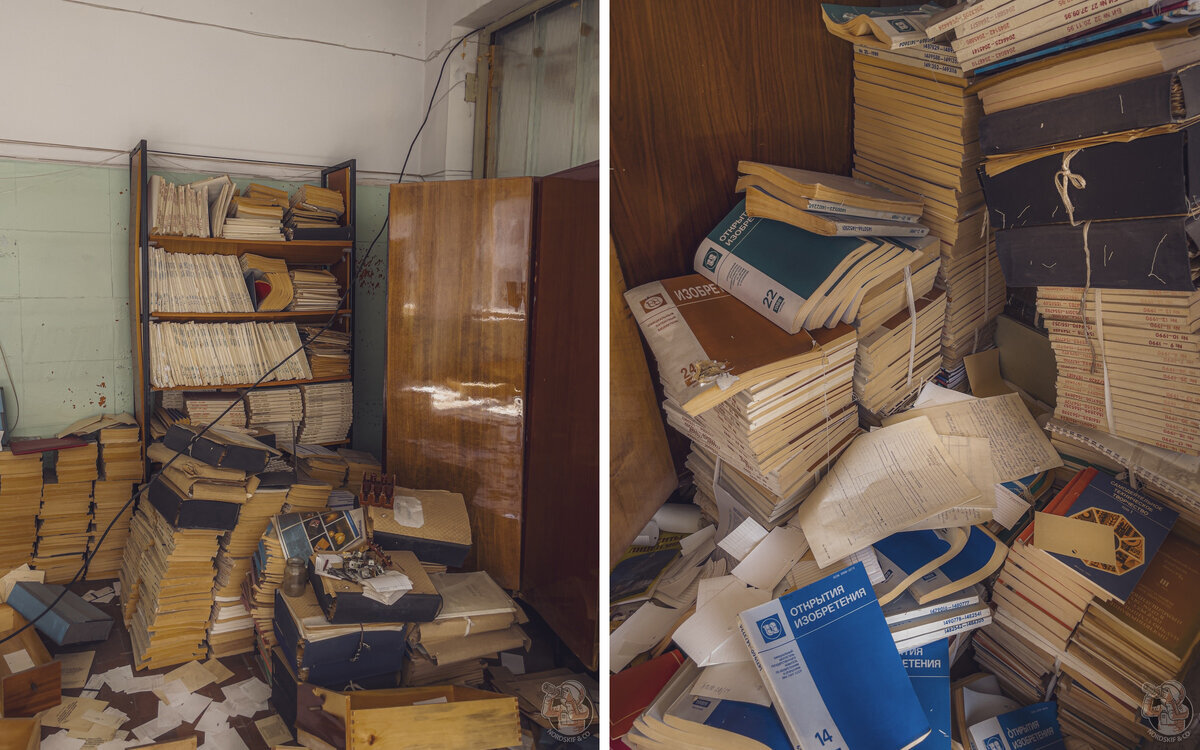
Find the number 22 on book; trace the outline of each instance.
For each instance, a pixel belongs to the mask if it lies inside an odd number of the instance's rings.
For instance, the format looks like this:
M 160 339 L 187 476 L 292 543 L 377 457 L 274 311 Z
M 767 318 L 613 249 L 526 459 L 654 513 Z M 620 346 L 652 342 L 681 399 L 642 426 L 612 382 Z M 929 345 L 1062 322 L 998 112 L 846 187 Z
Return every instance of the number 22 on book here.
M 763 299 L 763 303 L 765 307 L 774 312 L 778 312 L 781 308 L 784 302 L 784 296 L 773 290 L 767 290 L 765 297 Z

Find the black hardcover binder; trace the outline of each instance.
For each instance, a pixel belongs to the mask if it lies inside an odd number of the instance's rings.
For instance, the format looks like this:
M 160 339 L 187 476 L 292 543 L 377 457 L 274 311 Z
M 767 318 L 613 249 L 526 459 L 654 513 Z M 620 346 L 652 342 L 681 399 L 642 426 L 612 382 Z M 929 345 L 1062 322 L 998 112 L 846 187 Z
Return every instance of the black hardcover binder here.
M 1200 197 L 1200 123 L 1176 132 L 1086 148 L 1073 155 L 1069 163 L 1070 172 L 1083 178 L 1085 186 L 1072 185 L 1067 188 L 1075 222 L 1187 215 Z M 998 230 L 1049 224 L 1069 224 L 1069 219 L 1055 176 L 1062 170 L 1065 154 L 1052 154 L 988 177 L 981 166 L 980 175 L 992 227 Z
M 231 530 L 235 528 L 240 514 L 241 504 L 204 500 L 194 500 L 183 497 L 167 479 L 160 477 L 158 481 L 151 482 L 148 495 L 151 504 L 175 529 L 194 529 Z
M 328 621 L 333 624 L 374 623 L 417 623 L 434 621 L 441 608 L 442 599 L 414 554 L 408 551 L 394 551 L 389 554 L 393 561 L 391 569 L 400 571 L 411 579 L 414 587 L 392 604 L 387 605 L 364 596 L 361 584 L 316 575 L 310 563 L 310 581 L 317 600 Z
M 1093 222 L 1087 231 L 1091 265 L 1090 287 L 1190 292 L 1195 290 L 1189 260 L 1189 249 L 1194 246 L 1200 225 L 1184 216 L 1147 219 Z M 996 233 L 996 247 L 1006 284 L 1011 287 L 1061 286 L 1084 287 L 1086 280 L 1084 261 L 1083 227 L 1058 224 L 1002 230 Z
M 399 625 L 389 629 L 371 629 L 365 626 L 345 626 L 342 634 L 330 635 L 318 632 L 323 628 L 307 629 L 297 618 L 297 611 L 302 615 L 311 612 L 322 613 L 310 588 L 305 595 L 289 602 L 299 608 L 294 612 L 283 592 L 276 590 L 274 630 L 278 644 L 292 669 L 300 680 L 323 687 L 338 689 L 351 682 L 362 685 L 366 679 L 381 678 L 387 683 L 389 676 L 393 687 L 407 654 L 407 625 Z
M 1004 154 L 1057 143 L 1185 121 L 1200 114 L 1200 65 L 1194 64 L 1156 75 L 1100 89 L 984 115 L 980 119 L 978 134 L 983 155 Z
M 216 428 L 211 428 L 192 443 L 201 429 L 190 425 L 175 424 L 170 426 L 162 442 L 170 449 L 190 456 L 211 466 L 236 469 L 255 474 L 265 470 L 273 450 L 251 437 L 229 433 Z

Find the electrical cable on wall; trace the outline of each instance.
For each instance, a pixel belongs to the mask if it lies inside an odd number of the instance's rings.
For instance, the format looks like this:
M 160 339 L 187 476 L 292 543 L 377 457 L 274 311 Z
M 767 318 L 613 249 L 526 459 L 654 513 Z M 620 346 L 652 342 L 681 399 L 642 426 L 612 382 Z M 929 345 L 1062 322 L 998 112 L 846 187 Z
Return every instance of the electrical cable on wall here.
M 87 569 L 115 524 L 138 498 L 142 496 L 183 453 L 177 453 L 150 479 L 138 488 L 114 516 L 90 552 L 86 554 L 82 565 L 65 587 L 42 612 L 11 633 L 0 639 L 0 644 L 7 642 L 37 622 L 57 605 L 68 591 L 68 587 L 77 582 Z M 242 392 L 213 420 L 189 440 L 189 448 L 262 384 L 273 373 L 305 348 L 301 345 L 261 376 L 258 381 Z M 484 27 L 479 27 L 459 37 L 449 49 L 439 71 L 426 113 L 409 146 L 401 171 L 401 181 L 416 143 L 428 120 L 447 64 L 455 49 L 468 37 L 480 31 Z M 386 217 L 356 270 L 356 278 L 369 259 L 378 241 L 388 226 Z M 331 328 L 339 316 L 335 313 L 309 341 L 314 341 Z M 350 292 L 349 285 L 339 300 L 337 308 L 341 309 Z

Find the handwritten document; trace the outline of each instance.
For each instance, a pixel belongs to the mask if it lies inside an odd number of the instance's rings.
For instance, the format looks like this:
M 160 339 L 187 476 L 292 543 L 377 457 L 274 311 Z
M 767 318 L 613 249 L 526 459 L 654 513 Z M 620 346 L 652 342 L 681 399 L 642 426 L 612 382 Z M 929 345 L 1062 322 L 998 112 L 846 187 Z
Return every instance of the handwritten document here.
M 934 514 L 976 500 L 980 494 L 964 471 L 955 464 L 928 418 L 918 417 L 859 436 L 846 450 L 808 499 L 801 505 L 794 522 L 801 525 L 818 565 L 825 567 L 898 531 L 906 529 Z

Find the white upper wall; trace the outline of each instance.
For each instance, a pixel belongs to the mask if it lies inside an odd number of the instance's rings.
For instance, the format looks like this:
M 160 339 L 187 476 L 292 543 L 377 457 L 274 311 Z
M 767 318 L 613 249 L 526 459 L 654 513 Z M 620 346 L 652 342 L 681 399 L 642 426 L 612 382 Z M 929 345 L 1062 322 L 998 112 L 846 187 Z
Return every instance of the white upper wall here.
M 155 150 L 327 165 L 353 156 L 363 177 L 394 178 L 423 116 L 449 40 L 509 13 L 527 0 L 206 0 L 0 0 L 0 102 L 0 139 L 127 150 L 144 137 Z M 432 179 L 469 177 L 472 156 L 474 105 L 464 102 L 464 77 L 476 67 L 476 45 L 473 38 L 457 48 L 437 93 L 437 102 L 406 171 Z M 0 142 L 0 156 L 72 158 L 70 154 Z

